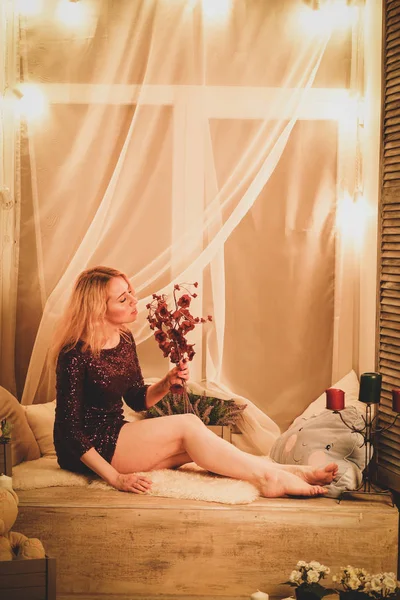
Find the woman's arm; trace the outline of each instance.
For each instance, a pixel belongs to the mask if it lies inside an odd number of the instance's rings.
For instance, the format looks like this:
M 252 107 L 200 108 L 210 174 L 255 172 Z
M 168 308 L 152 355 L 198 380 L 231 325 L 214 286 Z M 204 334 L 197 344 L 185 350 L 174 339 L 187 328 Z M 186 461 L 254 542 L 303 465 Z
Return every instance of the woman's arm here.
M 182 384 L 182 380 L 189 380 L 189 370 L 187 362 L 181 361 L 179 365 L 170 370 L 165 377 L 158 382 L 149 386 L 145 385 L 142 374 L 137 355 L 135 342 L 131 334 L 132 348 L 132 356 L 133 368 L 136 373 L 136 384 L 126 391 L 123 396 L 126 403 L 135 411 L 142 411 L 148 409 L 158 402 L 170 391 L 170 387 L 175 384 Z
M 81 461 L 110 485 L 119 490 L 124 491 L 142 494 L 147 492 L 151 486 L 151 482 L 148 478 L 131 473 L 132 474 L 121 474 L 96 451 L 94 447 L 93 447 L 81 456 Z
M 57 363 L 56 374 L 56 386 L 57 398 L 56 407 L 55 430 L 57 430 L 57 437 L 62 440 L 63 445 L 68 447 L 68 451 L 79 458 L 93 446 L 92 443 L 85 433 L 83 426 L 84 400 L 84 384 L 86 373 L 86 363 L 85 358 L 76 347 L 68 352 L 60 353 Z

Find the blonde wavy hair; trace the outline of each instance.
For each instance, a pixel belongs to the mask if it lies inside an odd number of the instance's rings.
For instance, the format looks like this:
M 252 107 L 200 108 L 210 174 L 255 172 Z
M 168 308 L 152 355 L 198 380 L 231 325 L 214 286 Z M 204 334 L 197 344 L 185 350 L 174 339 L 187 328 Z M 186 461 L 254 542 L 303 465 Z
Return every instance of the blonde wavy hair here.
M 82 352 L 89 350 L 97 357 L 104 343 L 105 333 L 105 317 L 107 309 L 108 285 L 111 278 L 122 277 L 131 288 L 131 284 L 125 274 L 115 269 L 102 266 L 98 266 L 86 270 L 81 273 L 75 283 L 67 308 L 56 329 L 50 354 L 52 361 L 56 361 L 61 351 L 67 352 L 76 346 L 79 341 L 83 341 Z M 128 327 L 122 326 L 119 331 L 126 338 L 129 331 Z

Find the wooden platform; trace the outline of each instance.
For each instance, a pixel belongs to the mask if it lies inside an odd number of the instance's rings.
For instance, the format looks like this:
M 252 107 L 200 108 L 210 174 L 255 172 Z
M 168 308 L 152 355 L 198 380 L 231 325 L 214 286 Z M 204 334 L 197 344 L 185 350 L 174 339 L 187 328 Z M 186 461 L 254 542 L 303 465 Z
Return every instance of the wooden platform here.
M 81 488 L 49 488 L 20 493 L 19 515 L 14 530 L 41 539 L 48 555 L 57 558 L 57 600 L 85 600 L 180 599 L 224 598 L 228 600 L 247 598 L 258 588 L 280 598 L 290 595 L 291 588 L 282 585 L 298 560 L 317 560 L 327 565 L 334 571 L 344 565 L 363 566 L 372 572 L 397 571 L 398 541 L 398 510 L 389 505 L 385 498 L 374 500 L 346 500 L 339 504 L 332 499 L 261 499 L 249 505 L 231 506 L 194 501 L 157 498 Z

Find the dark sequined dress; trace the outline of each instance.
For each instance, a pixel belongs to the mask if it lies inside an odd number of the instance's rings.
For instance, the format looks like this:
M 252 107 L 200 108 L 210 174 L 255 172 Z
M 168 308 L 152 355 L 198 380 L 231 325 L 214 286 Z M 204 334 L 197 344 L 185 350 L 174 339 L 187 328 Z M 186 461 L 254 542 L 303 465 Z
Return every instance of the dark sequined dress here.
M 147 387 L 144 383 L 137 356 L 135 343 L 130 333 L 128 340 L 121 336 L 119 344 L 114 348 L 100 350 L 100 357 L 94 357 L 90 351 L 81 352 L 82 343 L 78 344 L 75 348 L 67 352 L 61 352 L 58 358 L 56 373 L 57 398 L 54 431 L 54 442 L 60 468 L 83 473 L 91 472 L 79 458 L 93 446 L 110 464 L 114 453 L 119 433 L 124 423 L 122 397 L 128 405 L 136 411 L 144 410 Z

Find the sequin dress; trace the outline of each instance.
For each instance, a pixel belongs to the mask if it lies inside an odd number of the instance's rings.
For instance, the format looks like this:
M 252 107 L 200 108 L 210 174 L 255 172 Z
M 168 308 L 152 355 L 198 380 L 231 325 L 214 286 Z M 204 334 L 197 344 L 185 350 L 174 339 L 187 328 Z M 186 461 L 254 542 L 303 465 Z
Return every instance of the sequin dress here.
M 135 343 L 130 333 L 128 340 L 121 336 L 119 344 L 114 348 L 100 350 L 100 357 L 94 357 L 90 351 L 81 352 L 82 342 L 68 352 L 61 352 L 57 360 L 56 379 L 57 398 L 54 431 L 54 442 L 60 468 L 82 473 L 91 472 L 79 458 L 93 446 L 102 457 L 110 463 L 114 454 L 119 433 L 124 424 L 122 397 L 128 405 L 136 411 L 144 410 L 147 387 L 144 383 L 137 356 Z

